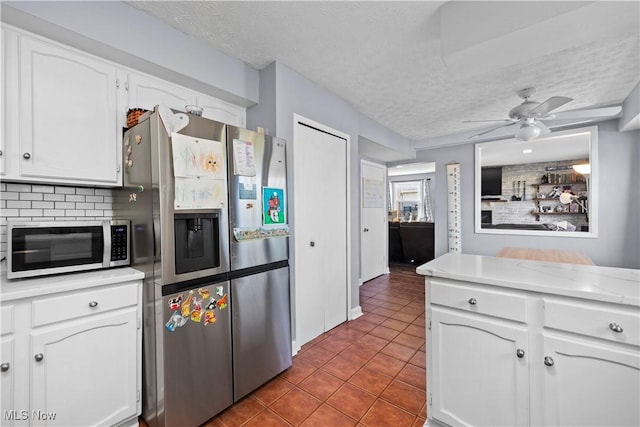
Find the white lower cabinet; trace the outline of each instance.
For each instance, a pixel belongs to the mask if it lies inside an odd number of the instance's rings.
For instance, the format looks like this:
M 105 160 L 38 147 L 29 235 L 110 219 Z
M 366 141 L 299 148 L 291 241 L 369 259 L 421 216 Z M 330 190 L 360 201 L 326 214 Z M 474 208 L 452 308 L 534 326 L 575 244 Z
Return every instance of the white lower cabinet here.
M 636 306 L 600 302 L 581 299 L 440 278 L 427 278 L 427 403 L 428 425 L 503 426 L 640 426 L 640 309 Z
M 131 281 L 87 290 L 51 294 L 43 297 L 21 299 L 12 302 L 11 310 L 15 307 L 16 334 L 2 334 L 2 366 L 9 365 L 11 369 L 2 372 L 2 425 L 28 426 L 90 426 L 135 425 L 140 412 L 141 368 L 141 281 Z
M 458 313 L 435 307 L 432 310 L 431 322 L 433 346 L 439 350 L 432 353 L 433 372 L 431 379 L 434 391 L 430 395 L 432 402 L 432 413 L 434 417 L 451 425 L 476 425 L 509 426 L 526 425 L 528 418 L 529 386 L 529 374 L 525 356 L 527 352 L 527 333 L 525 328 L 479 315 Z
M 558 426 L 640 426 L 640 353 L 636 350 L 618 348 L 614 345 L 588 341 L 565 336 L 544 334 L 544 424 Z
M 13 317 L 14 309 L 13 305 L 3 305 L 0 309 L 0 401 L 0 408 L 2 413 L 0 415 L 0 425 L 9 427 L 14 425 L 13 421 L 8 419 L 4 415 L 4 410 L 14 407 L 15 387 L 15 342 L 13 326 Z

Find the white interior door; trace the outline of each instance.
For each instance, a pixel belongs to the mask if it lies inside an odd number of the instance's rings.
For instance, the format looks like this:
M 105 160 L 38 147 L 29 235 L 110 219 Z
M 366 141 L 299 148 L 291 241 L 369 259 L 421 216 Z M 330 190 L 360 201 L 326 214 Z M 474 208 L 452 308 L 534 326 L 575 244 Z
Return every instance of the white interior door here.
M 348 225 L 347 196 L 347 139 L 296 122 L 294 149 L 295 251 L 295 275 L 297 343 L 301 345 L 341 323 L 347 320 L 348 267 L 347 245 Z
M 387 232 L 386 185 L 386 166 L 361 160 L 361 228 L 360 232 L 361 238 L 360 253 L 361 283 L 384 274 L 387 270 Z

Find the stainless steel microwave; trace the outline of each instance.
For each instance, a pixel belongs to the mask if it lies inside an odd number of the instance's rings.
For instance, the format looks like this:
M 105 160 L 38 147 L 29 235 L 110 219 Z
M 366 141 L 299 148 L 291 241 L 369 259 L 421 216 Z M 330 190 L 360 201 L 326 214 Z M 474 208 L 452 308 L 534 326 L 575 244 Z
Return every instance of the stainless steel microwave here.
M 123 266 L 130 265 L 130 222 L 125 220 L 88 220 L 81 221 L 43 222 L 7 221 L 8 242 L 7 255 L 7 278 L 11 279 Z

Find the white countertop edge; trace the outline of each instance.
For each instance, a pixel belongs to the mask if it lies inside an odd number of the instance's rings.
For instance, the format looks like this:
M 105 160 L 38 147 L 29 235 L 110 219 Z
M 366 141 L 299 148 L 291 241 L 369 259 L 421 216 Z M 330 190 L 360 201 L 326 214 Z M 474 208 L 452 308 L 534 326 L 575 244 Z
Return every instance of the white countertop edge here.
M 130 267 L 120 267 L 108 269 L 85 272 L 72 273 L 32 278 L 7 280 L 6 273 L 2 275 L 0 287 L 0 301 L 3 302 L 27 298 L 42 296 L 55 293 L 79 290 L 143 279 L 145 274 Z
M 640 270 L 586 265 L 569 264 L 465 254 L 448 253 L 416 268 L 417 273 L 426 276 L 451 279 L 521 290 L 588 299 L 634 306 L 640 306 Z

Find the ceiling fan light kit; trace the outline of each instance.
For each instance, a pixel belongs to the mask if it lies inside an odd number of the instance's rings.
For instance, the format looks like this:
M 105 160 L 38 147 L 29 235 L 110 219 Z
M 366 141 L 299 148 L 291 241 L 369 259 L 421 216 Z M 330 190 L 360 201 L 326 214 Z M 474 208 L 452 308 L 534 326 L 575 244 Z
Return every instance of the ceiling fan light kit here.
M 523 141 L 529 141 L 538 137 L 541 133 L 541 129 L 534 124 L 530 124 L 525 122 L 521 126 L 515 135 L 516 139 Z

